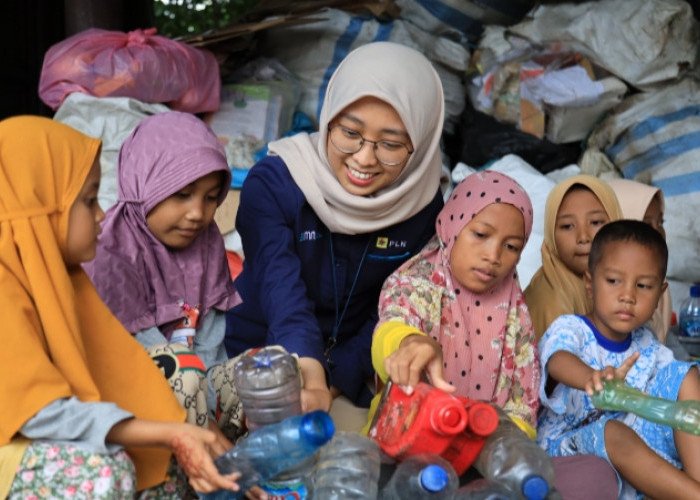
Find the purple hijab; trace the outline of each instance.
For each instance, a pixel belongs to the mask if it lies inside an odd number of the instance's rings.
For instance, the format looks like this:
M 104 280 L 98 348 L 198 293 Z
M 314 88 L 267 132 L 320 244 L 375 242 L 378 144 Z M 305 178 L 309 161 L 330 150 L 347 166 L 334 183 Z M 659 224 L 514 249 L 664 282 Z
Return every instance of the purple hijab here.
M 224 187 L 230 186 L 231 177 L 223 148 L 214 134 L 203 121 L 190 114 L 178 112 L 166 112 L 147 117 L 139 123 L 121 147 L 117 164 L 119 191 L 117 203 L 106 211 L 95 259 L 84 266 L 104 302 L 132 334 L 156 325 L 168 339 L 176 322 L 184 317 L 182 303 L 200 306 L 201 319 L 212 308 L 225 311 L 241 301 L 232 283 L 221 233 L 214 221 L 190 246 L 180 250 L 171 250 L 158 240 L 147 227 L 146 216 L 159 203 L 200 178 L 215 171 L 224 172 Z M 220 206 L 229 191 L 224 188 L 218 201 Z

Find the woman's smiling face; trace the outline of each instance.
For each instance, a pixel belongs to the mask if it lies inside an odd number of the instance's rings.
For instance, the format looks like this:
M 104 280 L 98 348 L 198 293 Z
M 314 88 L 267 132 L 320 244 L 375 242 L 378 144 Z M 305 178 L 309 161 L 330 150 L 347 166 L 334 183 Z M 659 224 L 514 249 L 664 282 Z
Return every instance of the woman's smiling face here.
M 366 140 L 359 151 L 355 153 L 342 153 L 331 141 L 329 132 L 326 146 L 329 162 L 341 186 L 350 193 L 361 196 L 368 196 L 392 184 L 399 176 L 411 156 L 406 155 L 406 160 L 397 165 L 386 165 L 378 161 L 374 149 L 373 141 L 388 141 L 404 145 L 408 151 L 413 151 L 413 146 L 405 126 L 394 108 L 382 100 L 372 97 L 363 97 L 346 107 L 329 123 L 330 127 L 341 127 L 346 133 L 359 134 Z

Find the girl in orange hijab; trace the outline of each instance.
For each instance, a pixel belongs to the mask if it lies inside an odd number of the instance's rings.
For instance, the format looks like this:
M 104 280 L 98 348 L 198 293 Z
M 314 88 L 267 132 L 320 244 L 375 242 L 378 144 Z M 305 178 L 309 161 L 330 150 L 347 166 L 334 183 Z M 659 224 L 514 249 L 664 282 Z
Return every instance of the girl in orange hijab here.
M 103 213 L 96 200 L 100 180 L 99 151 L 102 143 L 48 118 L 21 116 L 0 121 L 0 297 L 5 325 L 0 360 L 0 494 L 0 498 L 24 498 L 28 493 L 63 499 L 82 492 L 92 498 L 132 498 L 136 491 L 149 490 L 160 498 L 181 498 L 186 488 L 185 473 L 196 491 L 234 490 L 236 476 L 221 477 L 211 459 L 231 446 L 221 435 L 183 422 L 186 416 L 154 362 L 101 301 L 80 265 L 94 256 Z M 174 453 L 179 466 L 171 458 Z
M 564 314 L 587 314 L 591 305 L 584 287 L 583 274 L 587 267 L 589 250 L 594 236 L 604 224 L 622 218 L 621 210 L 614 192 L 606 182 L 593 176 L 584 174 L 571 177 L 557 184 L 550 193 L 545 206 L 544 239 L 541 249 L 542 265 L 533 277 L 524 292 L 524 297 L 529 309 L 537 339 L 541 338 L 553 320 Z

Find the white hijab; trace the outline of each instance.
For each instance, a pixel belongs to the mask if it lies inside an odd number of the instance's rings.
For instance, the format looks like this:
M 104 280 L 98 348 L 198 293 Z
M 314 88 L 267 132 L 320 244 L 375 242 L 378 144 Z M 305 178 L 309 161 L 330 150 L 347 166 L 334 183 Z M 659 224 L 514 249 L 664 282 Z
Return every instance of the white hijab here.
M 612 179 L 607 182 L 613 189 L 621 206 L 623 217 L 643 221 L 646 210 L 656 195 L 660 198 L 661 213 L 665 213 L 665 201 L 663 193 L 659 188 L 636 181 L 627 179 Z M 650 321 L 652 329 L 661 342 L 665 343 L 670 328 L 673 309 L 670 291 L 668 287 L 660 298 L 659 303 Z
M 442 165 L 440 145 L 444 114 L 444 102 L 442 86 L 437 72 L 422 54 L 406 46 L 389 42 L 375 42 L 360 47 L 351 52 L 340 64 L 329 81 L 319 121 L 320 131 L 312 134 L 303 133 L 273 142 L 269 145 L 269 153 L 279 155 L 285 162 L 293 178 L 318 216 L 332 232 L 347 234 L 367 233 L 383 229 L 412 217 L 429 204 L 436 194 L 440 180 Z M 361 98 L 371 95 L 391 105 L 397 112 L 406 128 L 415 150 L 395 182 L 391 185 L 369 196 L 354 195 L 345 190 L 339 182 L 329 163 L 326 150 L 328 123 L 346 107 Z

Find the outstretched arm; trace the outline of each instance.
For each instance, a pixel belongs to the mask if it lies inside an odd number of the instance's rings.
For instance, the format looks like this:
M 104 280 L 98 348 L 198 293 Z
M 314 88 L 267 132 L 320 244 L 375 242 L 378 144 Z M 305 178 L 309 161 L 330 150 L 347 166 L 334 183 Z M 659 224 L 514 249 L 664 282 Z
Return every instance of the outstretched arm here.
M 228 443 L 220 439 L 217 433 L 186 423 L 160 422 L 131 418 L 119 422 L 113 426 L 106 436 L 107 441 L 127 447 L 154 446 L 167 448 L 171 450 L 188 477 L 191 485 L 196 491 L 207 493 L 223 489 L 236 491 L 240 488 L 234 481 L 241 475 L 237 473 L 225 476 L 221 475 L 214 464 L 212 457 L 222 455 L 228 448 Z
M 629 356 L 619 367 L 608 366 L 601 370 L 597 370 L 588 366 L 576 355 L 568 351 L 557 351 L 548 359 L 547 368 L 550 377 L 557 381 L 575 389 L 584 390 L 589 396 L 593 396 L 594 390 L 598 391 L 603 390 L 602 380 L 612 380 L 613 378 L 624 379 L 631 368 L 640 356 L 640 352 L 636 352 Z

